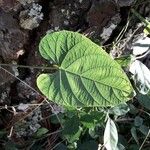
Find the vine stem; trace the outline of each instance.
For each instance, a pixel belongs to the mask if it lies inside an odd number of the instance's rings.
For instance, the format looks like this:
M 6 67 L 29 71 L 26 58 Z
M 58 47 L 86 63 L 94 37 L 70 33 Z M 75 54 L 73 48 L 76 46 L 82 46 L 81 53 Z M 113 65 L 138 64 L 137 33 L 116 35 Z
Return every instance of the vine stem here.
M 23 65 L 11 64 L 7 64 L 4 63 L 0 64 L 0 66 L 5 67 L 14 67 L 23 68 L 36 69 L 46 69 L 55 70 L 59 68 L 57 65 L 53 65 L 52 67 L 38 66 L 33 66 Z

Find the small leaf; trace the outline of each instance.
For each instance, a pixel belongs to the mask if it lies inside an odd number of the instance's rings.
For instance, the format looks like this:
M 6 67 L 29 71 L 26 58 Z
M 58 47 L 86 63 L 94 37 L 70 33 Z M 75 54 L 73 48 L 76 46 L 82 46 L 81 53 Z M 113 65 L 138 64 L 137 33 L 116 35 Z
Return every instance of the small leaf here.
M 80 136 L 81 132 L 80 123 L 79 122 L 79 118 L 77 116 L 73 116 L 73 117 L 68 119 L 64 124 L 64 128 L 63 133 L 62 133 L 64 137 L 68 140 L 69 143 L 73 143 L 73 142 L 78 140 Z
M 85 126 L 87 128 L 94 128 L 97 123 L 100 124 L 103 122 L 104 122 L 105 117 L 104 114 L 104 113 L 96 111 L 93 111 L 88 114 L 85 114 L 81 116 L 80 120 L 84 127 Z
M 150 94 L 149 93 L 146 95 L 138 94 L 137 97 L 138 101 L 141 105 L 149 110 L 150 110 Z
M 95 126 L 95 122 L 93 116 L 90 115 L 90 114 L 86 114 L 82 116 L 80 120 L 84 127 L 89 128 L 94 128 Z
M 138 130 L 142 132 L 140 133 L 143 133 L 146 137 L 147 133 L 148 135 L 149 129 L 147 126 L 143 125 L 142 125 L 137 129 L 140 129 Z
M 136 116 L 134 120 L 134 125 L 138 127 L 142 125 L 143 123 L 143 119 L 141 117 L 137 116 Z
M 117 106 L 110 108 L 109 111 L 110 114 L 113 114 L 117 116 L 125 115 L 128 111 L 129 113 L 129 109 L 130 110 L 128 105 L 125 103 L 121 103 L 123 104 L 120 104 Z
M 105 117 L 105 116 L 104 112 L 97 111 L 93 111 L 89 113 L 91 114 L 89 115 L 93 116 L 93 117 L 95 121 L 95 122 L 99 124 L 104 123 Z
M 116 126 L 114 122 L 109 118 L 108 118 L 105 129 L 104 134 L 104 146 L 105 146 L 107 150 L 116 150 L 118 141 L 118 134 Z
M 35 137 L 38 138 L 40 138 L 41 137 L 49 131 L 47 128 L 39 128 L 37 132 L 36 133 Z
M 131 134 L 134 139 L 135 140 L 138 145 L 139 143 L 137 134 L 136 129 L 137 128 L 133 127 L 131 129 Z
M 136 108 L 133 104 L 129 104 L 130 113 L 135 115 L 136 114 L 139 112 L 138 108 Z
M 150 77 L 149 79 L 150 75 L 150 71 L 149 70 L 144 64 L 137 60 L 135 60 L 131 65 L 129 71 L 130 69 L 130 71 L 133 75 L 134 83 L 135 81 L 136 86 L 140 93 L 145 94 L 147 94 L 149 92 L 150 88 Z
M 133 89 L 131 84 L 128 78 L 121 68 L 119 64 L 112 59 L 103 49 L 84 36 L 78 33 L 69 31 L 61 31 L 48 34 L 41 40 L 39 47 L 41 55 L 46 59 L 51 62 L 57 67 L 57 71 L 52 74 L 41 74 L 37 79 L 37 86 L 41 91 L 48 99 L 53 101 L 61 105 L 67 106 L 78 107 L 85 107 L 102 106 L 100 107 L 114 106 L 126 101 L 133 97 Z
M 127 55 L 129 56 L 124 56 L 117 58 L 115 58 L 115 60 L 119 65 L 120 63 L 121 67 L 128 67 L 131 62 L 131 57 L 132 59 L 131 55 Z
M 88 133 L 89 133 L 90 136 L 94 139 L 98 138 L 99 136 L 103 134 L 104 133 L 99 132 L 101 131 L 99 127 L 99 126 L 94 127 L 96 128 L 90 128 Z

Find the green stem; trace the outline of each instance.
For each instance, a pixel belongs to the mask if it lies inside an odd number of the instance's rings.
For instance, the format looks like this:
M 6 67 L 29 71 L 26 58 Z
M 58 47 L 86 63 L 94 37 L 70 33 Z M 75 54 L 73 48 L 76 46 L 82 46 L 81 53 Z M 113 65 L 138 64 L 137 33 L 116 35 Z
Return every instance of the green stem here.
M 131 9 L 131 11 L 137 18 L 143 22 L 146 26 L 150 24 L 148 21 L 137 12 L 136 11 L 135 9 Z

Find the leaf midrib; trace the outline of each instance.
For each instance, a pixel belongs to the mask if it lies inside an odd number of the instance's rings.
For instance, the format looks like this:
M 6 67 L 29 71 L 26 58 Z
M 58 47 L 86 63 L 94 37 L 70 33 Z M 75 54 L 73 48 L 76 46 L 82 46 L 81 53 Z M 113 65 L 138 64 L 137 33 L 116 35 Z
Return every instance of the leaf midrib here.
M 60 71 L 72 74 L 76 76 L 79 76 L 80 78 L 84 78 L 88 80 L 90 80 L 94 82 L 96 82 L 100 84 L 104 84 L 103 85 L 111 87 L 120 91 L 128 92 L 126 90 L 122 90 L 125 88 L 121 89 L 117 88 L 118 87 L 111 86 L 109 85 L 96 80 L 91 79 L 84 76 L 82 76 L 79 74 L 72 72 L 69 71 L 62 68 L 59 68 L 59 72 Z M 124 80 L 126 79 L 122 78 L 120 78 Z

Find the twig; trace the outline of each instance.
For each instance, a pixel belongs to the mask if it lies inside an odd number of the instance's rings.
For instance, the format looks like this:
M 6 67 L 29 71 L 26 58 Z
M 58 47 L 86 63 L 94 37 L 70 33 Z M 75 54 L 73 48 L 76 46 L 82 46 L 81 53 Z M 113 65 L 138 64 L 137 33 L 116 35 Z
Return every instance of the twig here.
M 41 97 L 45 98 L 43 99 L 45 100 L 39 104 L 43 104 L 44 101 L 47 102 L 53 111 L 54 109 L 52 105 L 51 107 L 51 105 L 47 100 L 47 99 L 36 90 L 25 82 L 19 78 L 17 77 L 13 74 L 4 68 L 2 67 L 0 67 L 0 68 L 9 74 L 17 79 L 21 82 L 25 84 L 25 85 L 31 89 L 36 93 L 39 95 L 41 95 Z M 59 118 L 57 114 L 56 115 L 56 116 L 59 122 L 60 122 L 60 126 L 62 127 L 62 125 Z M 39 105 L 32 111 L 34 111 L 41 106 Z M 27 117 L 30 113 L 26 116 Z M 22 120 L 21 118 L 20 120 Z M 16 122 L 15 121 L 15 123 L 16 123 Z
M 127 29 L 129 25 L 130 19 L 129 19 L 127 23 L 123 29 L 121 31 L 116 39 L 116 43 L 113 44 L 116 45 L 119 43 Z
M 0 63 L 0 66 L 5 67 L 15 67 L 22 68 L 35 69 L 47 69 L 54 70 L 58 69 L 58 66 L 57 65 L 53 65 L 52 67 L 38 66 L 32 66 L 24 65 L 10 64 Z
M 6 137 L 11 138 L 13 130 L 13 125 L 10 130 L 10 132 L 8 136 Z
M 134 30 L 134 31 L 129 38 L 125 38 L 128 40 L 126 41 L 125 42 L 121 47 L 121 49 L 126 46 L 126 45 L 132 38 L 135 34 L 142 26 L 139 26 L 138 28 Z
M 61 141 L 54 146 L 51 150 L 53 150 L 59 145 L 65 141 L 66 140 L 63 140 Z
M 146 141 L 150 134 L 150 128 L 144 140 L 139 149 L 140 150 L 142 150 L 142 148 L 144 145 Z
M 137 12 L 136 11 L 135 9 L 131 9 L 131 11 L 138 19 L 144 23 L 144 25 L 147 25 L 145 26 L 149 25 L 149 21 L 148 21 Z

